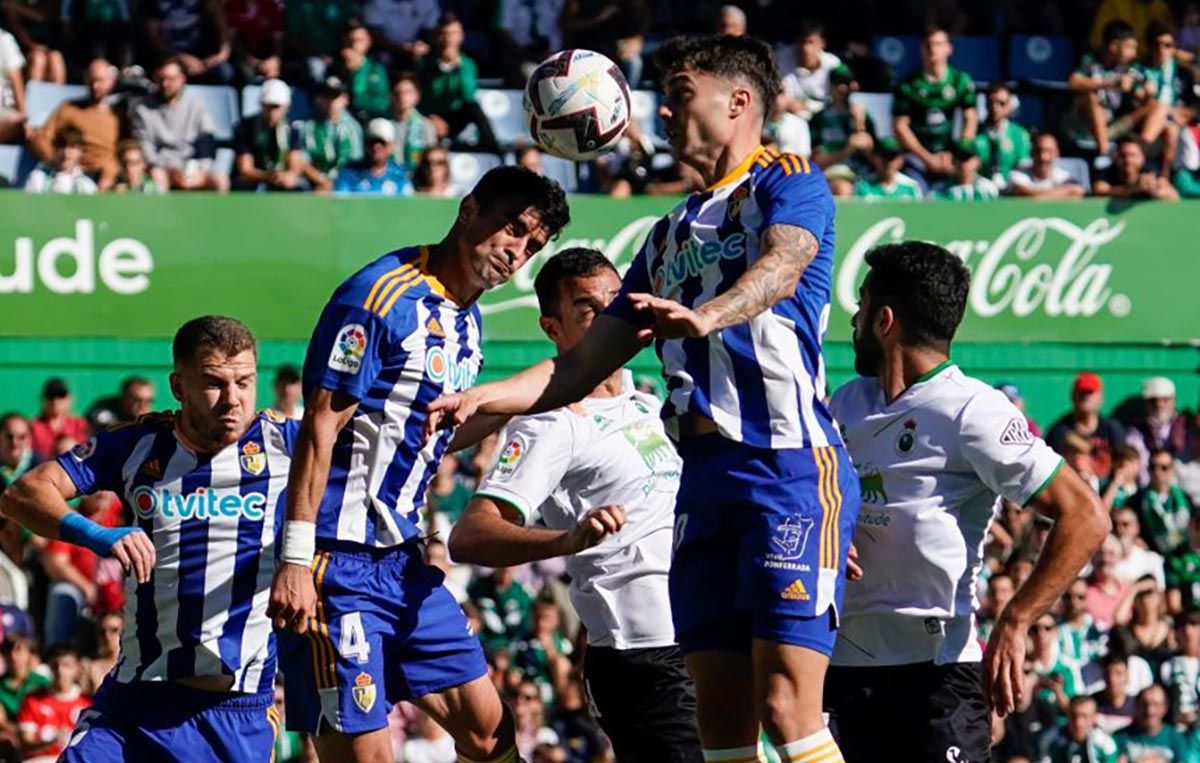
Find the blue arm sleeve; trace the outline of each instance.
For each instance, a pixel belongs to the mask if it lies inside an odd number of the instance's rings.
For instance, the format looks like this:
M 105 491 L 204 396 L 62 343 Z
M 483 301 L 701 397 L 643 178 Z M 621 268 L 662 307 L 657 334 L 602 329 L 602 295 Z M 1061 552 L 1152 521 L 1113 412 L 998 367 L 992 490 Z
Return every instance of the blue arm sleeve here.
M 385 322 L 377 314 L 358 305 L 333 301 L 326 306 L 310 341 L 303 372 L 304 392 L 306 397 L 319 387 L 345 394 L 357 400 L 362 399 L 378 376 L 390 341 L 390 332 Z

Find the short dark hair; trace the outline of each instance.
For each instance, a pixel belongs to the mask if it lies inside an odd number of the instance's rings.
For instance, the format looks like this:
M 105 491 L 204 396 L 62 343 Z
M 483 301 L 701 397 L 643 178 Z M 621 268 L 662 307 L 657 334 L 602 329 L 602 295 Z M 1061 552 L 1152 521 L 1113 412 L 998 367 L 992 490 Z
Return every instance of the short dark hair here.
M 77 127 L 71 126 L 67 126 L 58 132 L 53 143 L 54 147 L 60 149 L 68 147 L 77 147 L 82 146 L 84 141 L 82 132 Z
M 1088 694 L 1081 694 L 1070 698 L 1069 703 L 1069 709 L 1074 709 L 1082 705 L 1089 703 L 1094 705 L 1098 703 L 1095 698 Z
M 1002 91 L 1012 93 L 1013 91 L 1013 87 L 1009 82 L 1001 80 L 992 83 L 986 90 L 987 95 L 990 96 Z
M 939 24 L 930 24 L 925 27 L 921 36 L 922 42 L 937 34 L 944 34 L 949 39 L 951 35 L 949 31 L 943 26 Z
M 81 655 L 77 650 L 70 646 L 65 644 L 59 644 L 49 649 L 44 658 L 47 664 L 56 659 L 64 657 L 72 657 L 77 660 L 81 660 Z
M 15 411 L 10 411 L 0 415 L 0 429 L 7 425 L 10 421 L 19 420 L 29 425 L 28 419 L 20 413 Z
M 563 281 L 568 278 L 589 276 L 605 269 L 617 272 L 615 267 L 605 255 L 596 249 L 581 247 L 571 247 L 558 252 L 544 263 L 536 276 L 534 284 L 540 311 L 543 316 L 556 316 Z
M 153 384 L 148 377 L 137 375 L 131 375 L 122 380 L 120 387 L 120 393 L 123 395 L 129 392 L 130 389 L 136 386 L 144 386 Z
M 275 385 L 284 384 L 292 384 L 301 382 L 301 375 L 298 367 L 291 364 L 285 364 L 278 367 L 274 381 Z
M 409 70 L 405 70 L 398 73 L 394 78 L 392 85 L 393 89 L 402 82 L 409 82 L 419 89 L 420 89 L 420 83 L 418 78 L 414 72 Z
M 1182 628 L 1186 625 L 1193 624 L 1200 624 L 1200 611 L 1193 610 L 1181 612 L 1174 617 L 1174 624 L 1176 628 Z
M 800 24 L 797 39 L 801 41 L 813 35 L 818 35 L 825 38 L 825 28 L 823 24 L 812 19 L 803 19 Z
M 912 345 L 949 345 L 964 315 L 970 280 L 969 272 L 961 260 L 943 247 L 919 240 L 877 246 L 866 254 L 866 261 L 871 267 L 865 285 L 870 298 L 870 309 L 873 315 L 883 305 L 889 306 L 899 318 L 904 333 L 903 340 Z
M 1136 32 L 1133 26 L 1124 20 L 1118 19 L 1111 20 L 1103 27 L 1102 34 L 1102 42 L 1104 47 L 1115 41 L 1124 41 L 1130 39 L 1136 39 Z
M 1145 146 L 1139 137 L 1131 134 L 1126 134 L 1117 139 L 1116 144 L 1118 148 L 1124 145 L 1130 144 L 1135 145 L 1145 154 Z
M 187 78 L 187 69 L 181 57 L 172 55 L 160 59 L 154 69 L 154 73 L 160 72 L 172 65 L 178 67 L 182 75 Z
M 674 74 L 686 68 L 728 79 L 743 78 L 749 82 L 760 99 L 764 119 L 771 114 L 781 87 L 778 66 L 772 49 L 767 43 L 749 36 L 710 35 L 699 37 L 675 37 L 666 41 L 655 50 L 653 57 L 660 79 L 664 83 Z
M 1100 660 L 1101 667 L 1106 668 L 1114 664 L 1128 665 L 1128 658 L 1122 650 L 1118 649 L 1110 649 Z
M 462 24 L 461 20 L 457 14 L 450 11 L 445 11 L 438 17 L 437 28 L 440 29 L 455 23 Z
M 182 325 L 175 335 L 173 342 L 173 359 L 176 366 L 184 365 L 192 361 L 201 348 L 209 348 L 221 351 L 229 357 L 248 350 L 257 355 L 257 343 L 254 335 L 246 325 L 235 319 L 216 315 L 206 315 L 191 320 Z
M 1145 40 L 1148 46 L 1153 46 L 1158 37 L 1166 35 L 1176 36 L 1174 29 L 1169 25 L 1157 20 L 1149 22 L 1145 32 Z
M 470 193 L 477 203 L 479 212 L 484 213 L 491 211 L 501 204 L 508 203 L 515 199 L 535 208 L 539 213 L 542 225 L 553 239 L 570 221 L 569 208 L 565 192 L 557 182 L 519 166 L 506 165 L 493 168 L 482 176 Z

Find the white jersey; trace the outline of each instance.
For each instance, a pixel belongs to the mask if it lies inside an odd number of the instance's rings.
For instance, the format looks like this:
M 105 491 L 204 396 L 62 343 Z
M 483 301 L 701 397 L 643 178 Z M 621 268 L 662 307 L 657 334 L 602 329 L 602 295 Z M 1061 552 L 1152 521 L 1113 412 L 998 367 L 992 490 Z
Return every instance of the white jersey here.
M 627 649 L 669 646 L 675 642 L 668 591 L 668 577 L 672 546 L 674 507 L 682 462 L 665 434 L 657 398 L 635 391 L 629 372 L 622 372 L 623 392 L 613 398 L 587 398 L 576 406 L 513 420 L 507 431 L 507 443 L 493 472 L 481 484 L 476 494 L 506 502 L 517 509 L 527 524 L 539 514 L 546 527 L 569 531 L 586 512 L 604 505 L 622 505 L 626 511 L 627 525 L 597 545 L 566 558 L 571 601 L 587 629 L 589 645 Z
M 932 661 L 938 664 L 979 661 L 983 654 L 975 631 L 976 589 L 985 538 L 1003 496 L 1024 505 L 1056 474 L 1064 461 L 1030 431 L 1024 416 L 1000 391 L 965 375 L 947 360 L 888 404 L 877 378 L 859 378 L 837 390 L 830 408 L 844 430 L 844 437 L 860 478 L 862 505 L 854 537 L 864 578 L 847 584 L 841 626 L 832 663 L 850 666 L 896 665 Z

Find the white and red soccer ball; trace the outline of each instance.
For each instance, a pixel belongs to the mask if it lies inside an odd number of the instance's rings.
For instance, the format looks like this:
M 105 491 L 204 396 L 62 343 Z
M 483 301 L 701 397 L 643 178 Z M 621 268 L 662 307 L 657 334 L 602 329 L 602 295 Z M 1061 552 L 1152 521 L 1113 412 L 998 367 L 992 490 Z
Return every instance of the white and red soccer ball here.
M 546 59 L 531 73 L 524 92 L 523 102 L 530 135 L 541 148 L 552 155 L 575 161 L 591 160 L 613 149 L 627 129 L 631 115 L 631 98 L 628 85 L 618 66 L 607 57 L 589 50 L 575 49 L 560 52 Z

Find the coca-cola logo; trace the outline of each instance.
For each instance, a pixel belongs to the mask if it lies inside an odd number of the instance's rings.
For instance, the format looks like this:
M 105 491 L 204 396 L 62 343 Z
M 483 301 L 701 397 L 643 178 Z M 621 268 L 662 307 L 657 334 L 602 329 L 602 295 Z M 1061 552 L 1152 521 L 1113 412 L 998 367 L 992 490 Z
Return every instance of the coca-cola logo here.
M 1027 217 L 1016 222 L 992 239 L 970 239 L 939 242 L 973 270 L 969 307 L 978 317 L 992 317 L 1008 312 L 1019 318 L 1040 313 L 1047 317 L 1089 317 L 1105 311 L 1116 317 L 1127 317 L 1134 307 L 1128 296 L 1114 292 L 1109 286 L 1113 265 L 1094 261 L 1101 248 L 1119 238 L 1126 224 L 1099 217 L 1083 227 L 1058 217 Z M 906 239 L 906 225 L 901 217 L 887 217 L 874 224 L 859 236 L 840 261 L 834 296 L 841 308 L 852 313 L 857 309 L 858 295 L 866 253 L 876 246 Z

